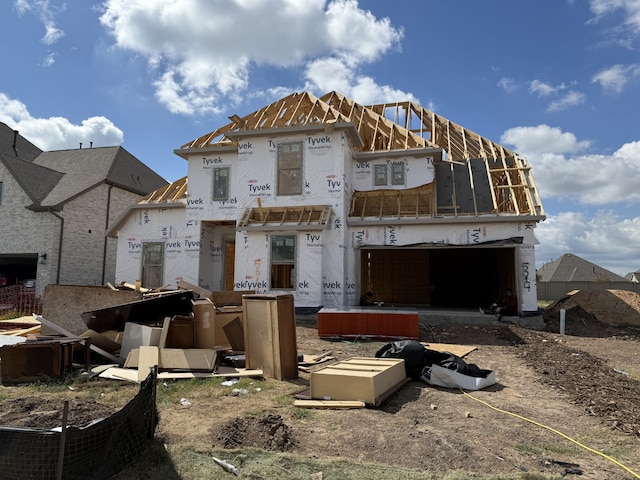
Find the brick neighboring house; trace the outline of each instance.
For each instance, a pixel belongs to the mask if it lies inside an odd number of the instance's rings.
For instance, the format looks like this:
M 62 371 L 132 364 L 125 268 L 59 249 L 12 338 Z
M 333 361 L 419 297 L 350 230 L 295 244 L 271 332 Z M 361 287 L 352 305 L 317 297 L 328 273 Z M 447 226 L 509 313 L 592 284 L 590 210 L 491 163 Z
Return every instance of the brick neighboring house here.
M 14 284 L 30 279 L 36 279 L 36 290 L 41 295 L 46 284 L 102 285 L 115 279 L 116 253 L 116 242 L 105 237 L 106 228 L 131 204 L 137 202 L 147 194 L 167 184 L 165 180 L 123 148 L 119 146 L 43 152 L 6 124 L 0 122 L 0 274 L 5 284 Z
M 174 152 L 188 162 L 188 177 L 158 191 L 128 210 L 106 234 L 119 240 L 116 281 L 143 279 L 143 286 L 176 285 L 181 279 L 211 290 L 254 290 L 260 293 L 286 293 L 294 295 L 296 307 L 357 305 L 360 294 L 372 289 L 376 299 L 390 306 L 428 305 L 442 307 L 479 307 L 501 297 L 507 287 L 516 290 L 521 311 L 537 311 L 534 228 L 546 217 L 527 161 L 512 151 L 411 102 L 363 106 L 334 91 L 319 98 L 304 91 L 290 95 L 245 116 L 230 115 L 232 122 L 183 145 Z

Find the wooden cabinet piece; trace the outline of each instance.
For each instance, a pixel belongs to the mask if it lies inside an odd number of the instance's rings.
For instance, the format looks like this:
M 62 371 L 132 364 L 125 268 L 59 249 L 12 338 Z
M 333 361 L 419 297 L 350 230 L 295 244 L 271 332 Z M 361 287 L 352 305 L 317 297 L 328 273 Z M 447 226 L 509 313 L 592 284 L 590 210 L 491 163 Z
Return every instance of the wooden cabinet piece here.
M 294 300 L 293 295 L 286 294 L 280 295 L 259 295 L 243 295 L 243 321 L 246 364 L 246 369 L 262 369 L 265 376 L 281 380 L 296 378 L 298 374 L 296 332 Z

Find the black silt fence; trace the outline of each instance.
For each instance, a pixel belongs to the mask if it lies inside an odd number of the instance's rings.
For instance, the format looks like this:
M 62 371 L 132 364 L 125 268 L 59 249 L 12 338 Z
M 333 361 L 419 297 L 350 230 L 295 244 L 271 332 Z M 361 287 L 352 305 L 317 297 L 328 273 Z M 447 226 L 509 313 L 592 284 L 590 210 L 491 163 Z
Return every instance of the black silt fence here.
M 153 439 L 157 419 L 156 400 L 156 386 L 157 372 L 153 371 L 142 383 L 139 392 L 128 404 L 115 414 L 82 427 L 71 426 L 66 428 L 63 436 L 62 431 L 15 427 L 0 426 L 0 478 L 4 480 L 54 480 L 61 478 L 68 480 L 97 480 L 108 479 L 123 470 L 144 448 L 146 439 Z M 62 469 L 60 473 L 60 451 L 64 441 L 64 453 L 62 457 Z

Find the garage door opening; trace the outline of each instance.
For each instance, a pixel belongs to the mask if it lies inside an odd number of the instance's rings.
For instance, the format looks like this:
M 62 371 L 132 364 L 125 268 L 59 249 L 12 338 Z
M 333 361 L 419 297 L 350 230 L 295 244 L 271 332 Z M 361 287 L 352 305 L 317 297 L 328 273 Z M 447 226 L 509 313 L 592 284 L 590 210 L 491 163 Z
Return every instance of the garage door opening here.
M 515 288 L 515 247 L 492 247 L 465 246 L 459 247 L 413 248 L 361 248 L 361 276 L 362 292 L 372 291 L 376 301 L 384 301 L 386 306 L 440 307 L 457 308 L 476 308 L 489 305 L 501 299 L 506 288 Z
M 38 255 L 34 254 L 24 254 L 0 255 L 0 286 L 19 285 L 27 281 L 36 279 Z

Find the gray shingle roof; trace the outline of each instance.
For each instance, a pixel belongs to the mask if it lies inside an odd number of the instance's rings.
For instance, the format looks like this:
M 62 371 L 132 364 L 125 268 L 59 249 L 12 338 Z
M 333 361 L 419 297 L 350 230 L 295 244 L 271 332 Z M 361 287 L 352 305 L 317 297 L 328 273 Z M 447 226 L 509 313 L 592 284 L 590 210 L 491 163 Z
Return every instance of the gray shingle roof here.
M 608 281 L 615 282 L 628 280 L 612 272 L 582 258 L 572 254 L 565 254 L 554 261 L 544 264 L 541 268 L 537 270 L 538 278 L 538 282 L 565 281 L 563 282 L 580 281 L 592 282 L 597 281 Z
M 123 148 L 119 146 L 65 150 L 43 152 L 21 136 L 6 124 L 0 122 L 0 160 L 30 198 L 33 203 L 32 208 L 56 208 L 80 194 L 102 183 L 108 183 L 140 195 L 146 195 L 169 183 Z
M 37 147 L 20 135 L 15 130 L 4 123 L 0 121 L 0 154 L 2 154 L 18 158 L 27 161 L 31 161 L 37 157 L 42 151 Z
M 78 195 L 102 182 L 106 182 L 141 195 L 145 195 L 154 190 L 166 184 L 167 182 L 132 155 L 120 146 L 79 149 L 44 152 L 34 160 L 35 164 L 61 172 L 65 172 L 56 185 L 41 202 L 41 207 L 52 207 L 62 204 Z

